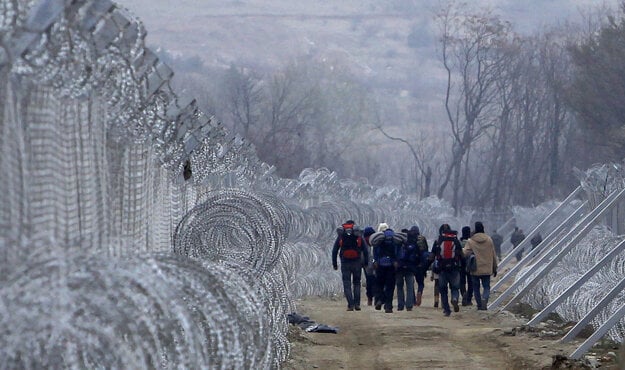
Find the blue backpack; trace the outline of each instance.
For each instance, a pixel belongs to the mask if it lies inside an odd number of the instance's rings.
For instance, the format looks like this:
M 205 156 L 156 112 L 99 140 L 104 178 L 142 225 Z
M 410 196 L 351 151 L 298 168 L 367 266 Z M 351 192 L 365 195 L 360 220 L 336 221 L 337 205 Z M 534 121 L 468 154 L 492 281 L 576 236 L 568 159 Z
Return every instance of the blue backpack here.
M 417 246 L 412 244 L 403 244 L 398 251 L 397 259 L 401 267 L 416 267 L 418 263 L 419 259 L 419 251 Z
M 378 264 L 383 267 L 390 267 L 396 259 L 396 243 L 394 239 L 394 231 L 389 229 L 384 232 L 384 238 L 380 246 L 380 256 Z

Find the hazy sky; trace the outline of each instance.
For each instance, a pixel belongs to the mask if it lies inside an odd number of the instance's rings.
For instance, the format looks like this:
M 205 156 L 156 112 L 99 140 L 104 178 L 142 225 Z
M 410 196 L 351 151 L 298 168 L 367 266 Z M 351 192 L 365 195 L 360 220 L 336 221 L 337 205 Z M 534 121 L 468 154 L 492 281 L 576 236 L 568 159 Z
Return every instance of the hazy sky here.
M 395 24 L 399 33 L 405 36 L 414 23 L 431 23 L 434 10 L 440 7 L 441 1 L 435 0 L 343 0 L 339 1 L 329 0 L 305 1 L 299 0 L 176 0 L 128 0 L 120 2 L 144 22 L 148 31 L 148 44 L 184 54 L 195 54 L 210 62 L 210 53 L 203 49 L 209 48 L 227 64 L 229 60 L 250 58 L 264 54 L 266 59 L 276 54 L 277 61 L 284 56 L 274 53 L 281 49 L 293 48 L 298 53 L 306 52 L 308 44 L 330 48 L 336 45 L 358 55 L 358 50 L 351 50 L 361 41 L 363 33 L 368 36 L 375 32 L 394 32 L 388 27 L 382 31 L 383 15 L 389 15 L 386 26 Z M 580 12 L 605 4 L 615 5 L 617 0 L 471 0 L 471 5 L 479 4 L 492 7 L 505 19 L 511 21 L 518 31 L 525 32 L 544 25 L 553 24 L 569 19 L 580 19 Z M 413 15 L 406 16 L 405 4 L 411 4 Z M 383 41 L 384 47 L 393 41 L 386 37 L 371 41 Z M 394 13 L 398 19 L 391 19 Z M 261 45 L 262 50 L 254 50 Z M 436 43 L 433 36 L 431 43 Z

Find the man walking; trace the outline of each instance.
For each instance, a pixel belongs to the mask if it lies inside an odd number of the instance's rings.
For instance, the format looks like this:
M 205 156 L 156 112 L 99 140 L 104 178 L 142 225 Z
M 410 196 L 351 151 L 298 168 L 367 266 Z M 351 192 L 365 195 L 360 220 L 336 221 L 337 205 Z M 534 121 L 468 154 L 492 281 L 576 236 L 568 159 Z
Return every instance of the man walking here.
M 495 230 L 493 234 L 492 233 L 491 238 L 494 244 L 495 250 L 498 260 L 501 260 L 501 246 L 503 243 L 503 237 Z
M 513 248 L 515 248 L 525 239 L 525 235 L 523 234 L 522 230 L 517 227 L 516 227 L 511 235 L 510 240 L 513 246 Z M 518 263 L 523 257 L 523 250 L 519 250 L 515 256 Z
M 457 232 L 451 229 L 450 224 L 443 224 L 439 229 L 439 237 L 434 243 L 432 249 L 432 253 L 435 259 L 432 268 L 432 272 L 438 274 L 438 283 L 444 316 L 450 316 L 451 312 L 448 297 L 448 287 L 451 293 L 451 302 L 454 308 L 454 312 L 459 312 L 459 306 L 458 302 L 459 298 L 460 276 L 461 261 L 463 257 L 461 244 L 457 237 Z
M 473 291 L 477 305 L 477 310 L 487 310 L 487 308 L 490 292 L 490 278 L 497 275 L 497 269 L 498 261 L 496 256 L 495 249 L 492 239 L 484 232 L 484 227 L 482 222 L 475 222 L 474 234 L 467 242 L 463 250 L 464 256 L 469 257 L 472 253 L 475 257 L 476 265 L 475 271 L 470 271 L 473 284 Z M 483 289 L 481 291 L 480 283 Z
M 362 266 L 368 264 L 368 248 L 353 220 L 348 220 L 342 226 L 337 229 L 337 237 L 334 244 L 332 252 L 332 262 L 334 270 L 338 270 L 337 257 L 340 255 L 342 280 L 343 283 L 344 295 L 347 301 L 347 311 L 360 311 L 361 287 Z
M 381 223 L 378 227 L 378 232 L 371 235 L 370 240 L 374 253 L 374 267 L 376 275 L 377 291 L 378 297 L 376 298 L 375 309 L 380 310 L 383 304 L 386 313 L 392 313 L 393 302 L 393 298 L 396 282 L 396 273 L 398 266 L 397 256 L 399 248 L 405 241 L 405 237 L 400 233 L 396 233 L 385 223 Z

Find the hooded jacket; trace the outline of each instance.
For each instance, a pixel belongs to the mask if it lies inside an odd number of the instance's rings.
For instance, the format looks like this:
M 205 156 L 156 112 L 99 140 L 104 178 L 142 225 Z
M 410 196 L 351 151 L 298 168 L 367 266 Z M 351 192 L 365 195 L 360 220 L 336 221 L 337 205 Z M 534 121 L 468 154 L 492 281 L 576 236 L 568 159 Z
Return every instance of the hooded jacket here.
M 477 266 L 477 271 L 470 273 L 475 276 L 486 275 L 492 275 L 494 271 L 496 271 L 498 263 L 493 242 L 491 238 L 486 233 L 476 233 L 468 240 L 464 247 L 463 252 L 466 258 L 473 252 L 475 255 Z

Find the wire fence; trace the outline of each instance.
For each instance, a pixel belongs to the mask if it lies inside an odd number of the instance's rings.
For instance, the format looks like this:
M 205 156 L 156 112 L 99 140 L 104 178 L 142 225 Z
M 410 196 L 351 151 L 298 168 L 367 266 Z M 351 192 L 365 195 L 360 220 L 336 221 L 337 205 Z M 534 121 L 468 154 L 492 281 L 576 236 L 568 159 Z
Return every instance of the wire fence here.
M 287 314 L 295 309 L 294 298 L 310 295 L 332 295 L 342 292 L 339 274 L 331 269 L 330 257 L 335 228 L 349 218 L 364 226 L 385 222 L 399 230 L 416 224 L 430 240 L 435 237 L 442 222 L 457 228 L 468 224 L 472 214 L 454 215 L 450 205 L 436 198 L 416 199 L 391 188 L 377 188 L 367 183 L 341 179 L 328 169 L 305 169 L 297 179 L 279 178 L 273 167 L 258 160 L 252 144 L 228 131 L 198 109 L 194 100 L 176 94 L 168 85 L 173 73 L 144 43 L 146 33 L 140 22 L 120 6 L 107 0 L 27 1 L 0 0 L 0 116 L 0 204 L 0 356 L 0 367 L 9 369 L 126 367 L 133 368 L 279 368 L 289 353 Z M 623 267 L 615 264 L 604 275 L 616 279 Z M 588 253 L 579 252 L 570 265 L 591 257 Z M 612 335 L 623 335 L 623 326 L 619 324 Z M 578 298 L 591 306 L 593 297 Z M 558 282 L 556 277 L 548 285 L 551 290 Z

